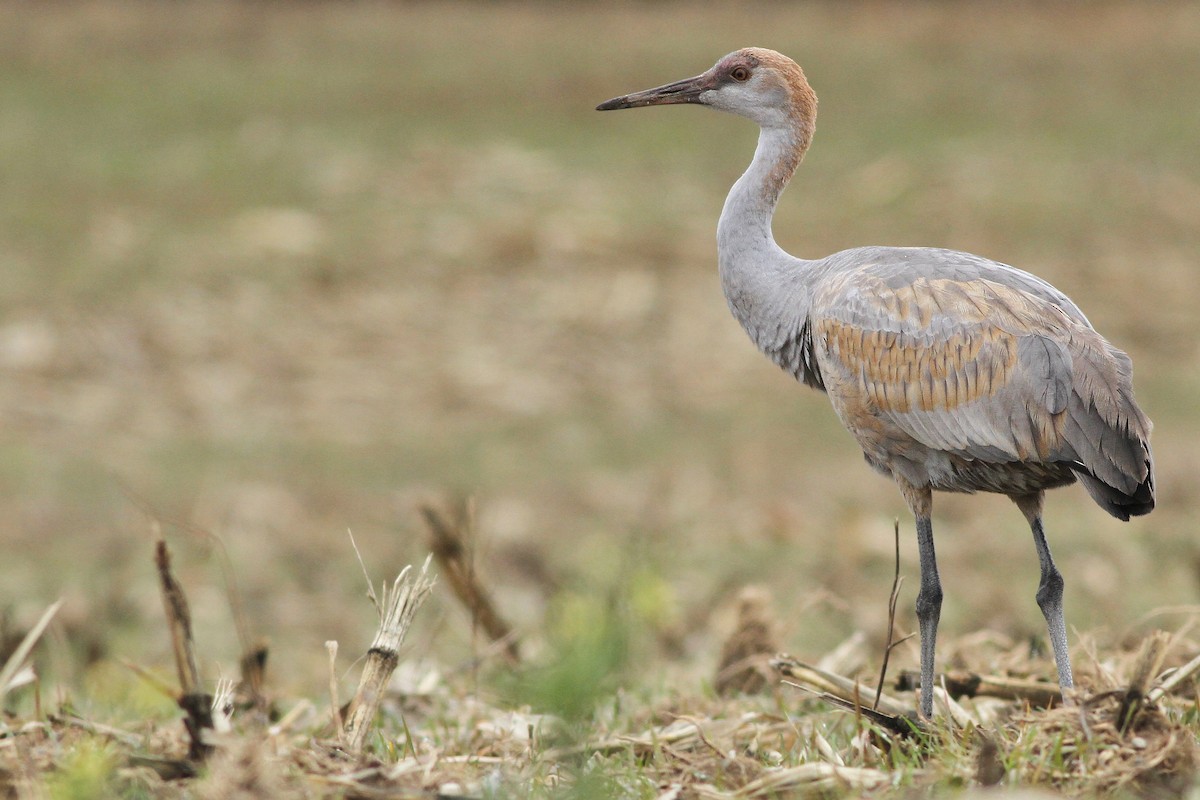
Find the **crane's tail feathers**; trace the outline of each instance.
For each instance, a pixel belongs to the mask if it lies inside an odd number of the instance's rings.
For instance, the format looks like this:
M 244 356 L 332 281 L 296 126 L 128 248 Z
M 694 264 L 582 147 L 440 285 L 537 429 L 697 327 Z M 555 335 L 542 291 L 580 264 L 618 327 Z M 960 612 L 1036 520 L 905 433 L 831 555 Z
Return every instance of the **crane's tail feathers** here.
M 1155 493 L 1152 461 L 1146 460 L 1147 477 L 1129 493 L 1113 487 L 1103 481 L 1082 467 L 1075 469 L 1077 477 L 1092 498 L 1100 507 L 1113 516 L 1123 521 L 1128 521 L 1131 516 L 1140 516 L 1150 513 L 1155 506 Z
M 1134 401 L 1132 385 L 1132 365 L 1129 357 L 1090 330 L 1089 335 L 1072 338 L 1073 383 L 1065 414 L 1063 433 L 1078 459 L 1072 468 L 1095 502 L 1113 516 L 1123 520 L 1151 512 L 1155 503 L 1153 458 L 1149 442 L 1152 424 Z

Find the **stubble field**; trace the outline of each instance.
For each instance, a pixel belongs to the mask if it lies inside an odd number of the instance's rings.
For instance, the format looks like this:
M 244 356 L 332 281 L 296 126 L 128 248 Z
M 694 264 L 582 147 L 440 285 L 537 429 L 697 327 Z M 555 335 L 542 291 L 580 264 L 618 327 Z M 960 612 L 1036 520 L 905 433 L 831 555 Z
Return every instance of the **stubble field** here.
M 336 674 L 349 695 L 376 623 L 349 530 L 376 581 L 423 561 L 430 548 L 422 505 L 469 516 L 472 563 L 518 636 L 526 668 L 506 666 L 443 581 L 419 613 L 402 655 L 410 712 L 384 714 L 372 751 L 382 764 L 471 754 L 484 721 L 522 755 L 395 783 L 416 791 L 456 783 L 466 796 L 594 791 L 642 798 L 751 784 L 667 775 L 634 751 L 548 759 L 527 736 L 546 712 L 574 719 L 571 748 L 643 731 L 674 714 L 720 721 L 754 713 L 827 721 L 835 751 L 854 739 L 845 719 L 783 687 L 768 699 L 714 700 L 713 675 L 743 587 L 759 586 L 772 605 L 780 648 L 814 662 L 859 630 L 866 635 L 856 672 L 869 683 L 879 673 L 893 570 L 893 519 L 900 517 L 902 585 L 897 635 L 912 631 L 917 562 L 910 519 L 894 486 L 871 473 L 821 395 L 799 387 L 757 354 L 726 310 L 715 272 L 715 223 L 725 193 L 754 150 L 752 123 L 692 108 L 595 114 L 597 101 L 697 73 L 740 45 L 772 46 L 802 63 L 821 100 L 815 143 L 775 220 L 784 249 L 809 258 L 860 244 L 938 245 L 972 251 L 1036 272 L 1073 296 L 1099 330 L 1133 356 L 1138 397 L 1154 421 L 1159 505 L 1152 516 L 1121 525 L 1072 487 L 1049 498 L 1047 534 L 1067 583 L 1067 616 L 1080 674 L 1099 688 L 1153 628 L 1182 633 L 1168 658 L 1181 664 L 1200 650 L 1189 634 L 1200 576 L 1196 535 L 1200 370 L 1200 167 L 1195 84 L 1200 8 L 1192 3 L 974 6 L 896 3 L 788 5 L 170 4 L 0 5 L 0 265 L 0 597 L 11 642 L 57 597 L 66 601 L 35 652 L 40 684 L 8 695 L 7 792 L 75 796 L 68 778 L 96 762 L 95 784 L 128 794 L 216 792 L 205 780 L 159 783 L 128 765 L 121 741 L 93 735 L 80 746 L 44 716 L 67 705 L 82 718 L 132 730 L 182 731 L 177 708 L 127 663 L 175 680 L 151 545 L 164 532 L 189 595 L 204 677 L 235 676 L 244 640 L 268 639 L 267 691 L 281 714 L 308 700 L 287 747 L 329 738 L 327 640 L 343 648 Z M 941 656 L 947 665 L 988 672 L 1018 662 L 1036 678 L 1053 679 L 1036 603 L 1037 561 L 1023 517 L 1003 497 L 936 497 L 935 528 L 946 595 Z M 896 768 L 903 787 L 965 783 L 951 755 Z M 297 796 L 369 796 L 314 779 L 285 757 L 272 775 Z M 916 666 L 915 639 L 892 653 L 892 673 Z M 1010 783 L 1055 783 L 1026 773 L 1011 765 Z M 14 766 L 33 747 L 45 772 Z M 806 761 L 804 736 L 783 762 Z

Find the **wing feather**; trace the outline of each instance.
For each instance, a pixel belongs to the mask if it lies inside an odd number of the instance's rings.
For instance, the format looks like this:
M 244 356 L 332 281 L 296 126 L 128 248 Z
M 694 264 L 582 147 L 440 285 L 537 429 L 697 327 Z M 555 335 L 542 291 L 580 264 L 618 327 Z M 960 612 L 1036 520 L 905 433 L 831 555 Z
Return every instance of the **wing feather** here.
M 851 431 L 889 426 L 888 442 L 905 435 L 928 449 L 986 462 L 1068 462 L 1126 495 L 1150 480 L 1149 421 L 1133 402 L 1130 359 L 1096 334 L 1084 317 L 1060 295 L 1025 286 L 1020 272 L 1015 287 L 979 274 L 904 277 L 899 270 L 869 266 L 832 273 L 813 295 L 814 350 L 828 391 Z M 844 418 L 856 414 L 873 416 L 871 421 Z

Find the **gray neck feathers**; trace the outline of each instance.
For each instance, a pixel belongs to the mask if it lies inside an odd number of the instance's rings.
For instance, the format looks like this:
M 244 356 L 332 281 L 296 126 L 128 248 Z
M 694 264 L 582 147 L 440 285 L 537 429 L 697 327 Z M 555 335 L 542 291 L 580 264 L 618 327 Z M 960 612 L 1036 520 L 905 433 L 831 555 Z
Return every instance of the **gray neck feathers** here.
M 807 262 L 789 255 L 778 246 L 772 234 L 771 220 L 780 194 L 797 167 L 807 141 L 797 141 L 805 132 L 797 128 L 763 127 L 752 163 L 729 192 L 718 225 L 718 252 L 721 283 L 731 311 L 761 350 L 783 368 L 808 383 L 814 383 L 810 376 L 804 375 L 804 357 L 800 351 L 810 304 L 814 262 Z

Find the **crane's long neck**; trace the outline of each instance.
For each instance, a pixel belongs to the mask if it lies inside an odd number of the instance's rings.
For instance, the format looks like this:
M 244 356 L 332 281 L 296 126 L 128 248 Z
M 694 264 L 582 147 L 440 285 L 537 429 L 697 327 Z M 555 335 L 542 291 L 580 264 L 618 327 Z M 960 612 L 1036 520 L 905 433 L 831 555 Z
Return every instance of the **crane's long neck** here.
M 746 251 L 777 250 L 771 230 L 771 221 L 777 201 L 795 172 L 807 147 L 807 132 L 797 127 L 762 127 L 752 163 L 729 191 L 718 225 L 718 244 L 724 270 L 726 257 Z
M 731 310 L 761 349 L 778 362 L 781 338 L 807 317 L 809 295 L 807 282 L 811 280 L 801 261 L 787 254 L 774 241 L 771 224 L 776 202 L 800 163 L 812 133 L 811 125 L 794 124 L 785 126 L 762 126 L 753 161 L 729 192 L 718 225 L 718 257 L 722 286 Z

